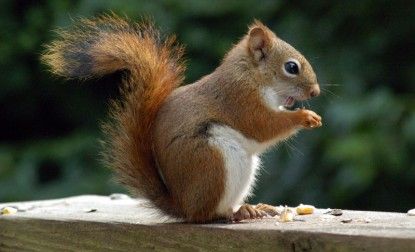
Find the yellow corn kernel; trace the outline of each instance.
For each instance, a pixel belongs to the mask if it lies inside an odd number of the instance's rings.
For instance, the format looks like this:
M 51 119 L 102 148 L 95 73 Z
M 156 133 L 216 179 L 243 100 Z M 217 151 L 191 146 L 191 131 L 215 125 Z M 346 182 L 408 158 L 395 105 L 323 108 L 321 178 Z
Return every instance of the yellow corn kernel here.
M 315 207 L 311 205 L 307 205 L 299 204 L 301 205 L 297 206 L 296 210 L 297 214 L 302 215 L 313 214 L 313 213 L 315 209 Z
M 3 215 L 9 215 L 17 213 L 17 209 L 12 207 L 5 207 L 3 208 L 2 208 L 0 212 L 2 216 Z

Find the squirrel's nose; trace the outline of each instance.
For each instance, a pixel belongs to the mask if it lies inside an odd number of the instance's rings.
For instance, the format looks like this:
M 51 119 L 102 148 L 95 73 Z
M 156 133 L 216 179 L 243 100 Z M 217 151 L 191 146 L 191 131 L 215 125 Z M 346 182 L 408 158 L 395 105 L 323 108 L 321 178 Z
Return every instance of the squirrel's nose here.
M 310 97 L 314 97 L 319 95 L 320 93 L 320 89 L 318 85 L 313 85 L 311 89 L 310 90 Z

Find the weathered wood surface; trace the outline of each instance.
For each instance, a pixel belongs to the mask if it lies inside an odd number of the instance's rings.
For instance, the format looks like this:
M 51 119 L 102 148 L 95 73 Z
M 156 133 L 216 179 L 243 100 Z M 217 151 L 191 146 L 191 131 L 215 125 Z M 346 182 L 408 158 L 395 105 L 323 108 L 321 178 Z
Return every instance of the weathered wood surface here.
M 241 251 L 371 251 L 415 251 L 415 217 L 400 213 L 345 211 L 343 215 L 337 217 L 326 214 L 324 209 L 319 209 L 313 215 L 295 217 L 300 221 L 284 223 L 279 222 L 274 217 L 233 224 L 219 224 L 197 225 L 172 222 L 151 213 L 144 201 L 123 197 L 117 199 L 101 196 L 80 196 L 55 200 L 0 204 L 0 208 L 12 205 L 20 210 L 15 214 L 0 216 L 0 251 L 146 251 L 150 250 L 163 251 L 196 251 L 200 250 L 213 251 Z M 341 223 L 346 219 L 352 219 L 351 223 Z

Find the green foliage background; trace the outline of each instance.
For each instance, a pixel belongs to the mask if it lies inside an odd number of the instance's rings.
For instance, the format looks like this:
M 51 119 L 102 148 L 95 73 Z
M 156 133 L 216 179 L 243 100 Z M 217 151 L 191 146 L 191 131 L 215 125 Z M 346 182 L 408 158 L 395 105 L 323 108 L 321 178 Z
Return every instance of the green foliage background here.
M 79 194 L 105 194 L 124 190 L 111 179 L 111 173 L 99 163 L 99 123 L 107 118 L 106 111 L 109 98 L 116 98 L 119 75 L 104 77 L 99 85 L 96 80 L 85 84 L 75 81 L 66 82 L 52 77 L 39 62 L 42 45 L 53 39 L 52 29 L 69 26 L 73 17 L 88 17 L 110 11 L 138 20 L 143 15 L 152 16 L 164 33 L 175 33 L 180 41 L 186 45 L 188 67 L 186 83 L 190 83 L 213 70 L 224 54 L 246 31 L 247 26 L 255 18 L 262 20 L 282 38 L 303 52 L 314 66 L 323 89 L 323 95 L 306 105 L 324 116 L 324 127 L 318 130 L 301 132 L 297 137 L 264 156 L 264 167 L 252 202 L 264 201 L 269 203 L 295 205 L 299 203 L 310 203 L 320 207 L 404 211 L 414 207 L 415 183 L 415 111 L 414 107 L 415 67 L 415 1 L 275 1 L 271 0 L 189 1 L 173 0 L 157 1 L 61 0 L 26 1 L 2 0 L 0 9 L 0 201 L 13 201 L 60 197 Z

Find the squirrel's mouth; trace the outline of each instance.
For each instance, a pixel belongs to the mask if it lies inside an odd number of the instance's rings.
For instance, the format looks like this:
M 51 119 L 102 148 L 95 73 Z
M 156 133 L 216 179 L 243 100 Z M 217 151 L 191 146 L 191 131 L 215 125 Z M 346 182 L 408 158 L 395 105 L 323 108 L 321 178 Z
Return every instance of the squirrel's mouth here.
M 290 96 L 288 96 L 285 100 L 283 106 L 289 108 L 293 106 L 295 102 L 295 101 L 294 97 Z

